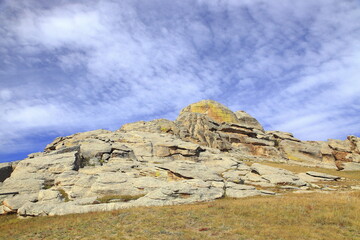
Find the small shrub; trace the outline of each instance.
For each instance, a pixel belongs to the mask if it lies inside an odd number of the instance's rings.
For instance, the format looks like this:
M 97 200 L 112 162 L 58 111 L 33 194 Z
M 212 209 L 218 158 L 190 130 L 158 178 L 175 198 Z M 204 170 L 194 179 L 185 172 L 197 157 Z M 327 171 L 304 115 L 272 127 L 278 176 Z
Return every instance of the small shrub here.
M 64 189 L 58 189 L 58 190 L 65 202 L 69 202 L 70 200 L 69 196 L 68 195 L 65 191 Z
M 49 189 L 54 186 L 54 179 L 46 179 L 43 184 L 43 189 Z
M 170 131 L 171 129 L 167 127 L 162 127 L 161 126 L 160 131 L 166 133 Z

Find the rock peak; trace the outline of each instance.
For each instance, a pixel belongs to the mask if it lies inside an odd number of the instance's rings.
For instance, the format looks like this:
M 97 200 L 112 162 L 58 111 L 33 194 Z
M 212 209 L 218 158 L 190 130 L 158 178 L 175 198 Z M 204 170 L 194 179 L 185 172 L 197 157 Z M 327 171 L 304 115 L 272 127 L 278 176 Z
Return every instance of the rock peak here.
M 201 100 L 201 101 L 191 104 L 183 109 L 181 110 L 180 114 L 186 112 L 191 112 L 204 114 L 206 115 L 213 120 L 214 120 L 220 123 L 223 122 L 236 123 L 240 122 L 239 121 L 235 114 L 228 108 L 222 104 L 213 100 Z

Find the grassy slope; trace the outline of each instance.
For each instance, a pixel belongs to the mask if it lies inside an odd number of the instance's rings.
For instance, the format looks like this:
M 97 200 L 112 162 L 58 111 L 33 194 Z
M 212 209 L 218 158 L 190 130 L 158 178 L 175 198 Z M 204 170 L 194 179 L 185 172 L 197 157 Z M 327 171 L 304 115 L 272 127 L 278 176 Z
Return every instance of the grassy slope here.
M 42 217 L 30 219 L 18 219 L 14 216 L 0 216 L 0 239 L 84 239 L 255 239 L 329 239 L 333 240 L 342 239 L 360 239 L 360 191 L 356 192 L 333 193 L 290 194 L 273 197 L 257 197 L 242 199 L 223 199 L 212 202 L 191 205 L 156 207 L 143 207 L 110 212 L 50 217 Z

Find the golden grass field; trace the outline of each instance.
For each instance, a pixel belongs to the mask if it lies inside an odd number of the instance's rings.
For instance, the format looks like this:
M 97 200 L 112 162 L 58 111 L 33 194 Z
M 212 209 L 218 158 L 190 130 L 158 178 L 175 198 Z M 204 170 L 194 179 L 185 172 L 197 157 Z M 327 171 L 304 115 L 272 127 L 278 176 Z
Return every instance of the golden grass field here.
M 141 207 L 110 212 L 92 213 L 50 217 L 41 217 L 25 219 L 19 219 L 14 215 L 0 216 L 0 239 L 36 240 L 41 239 L 59 239 L 63 240 L 84 239 L 175 239 L 183 240 L 202 239 L 242 240 L 240 239 L 267 240 L 275 239 L 280 240 L 314 239 L 335 240 L 360 240 L 360 191 L 339 191 L 307 193 L 291 193 L 275 196 L 261 196 L 242 199 L 235 199 L 225 198 L 210 202 L 188 205 L 157 207 Z M 339 172 L 332 170 L 308 168 L 275 164 L 269 164 L 276 167 L 282 167 L 295 172 L 315 170 L 348 178 L 343 183 L 360 184 L 360 172 Z
M 191 205 L 156 207 L 143 207 L 110 212 L 95 213 L 25 219 L 19 219 L 14 215 L 0 216 L 0 239 L 24 239 L 28 240 L 43 239 L 168 239 L 316 239 L 332 240 L 345 239 L 360 239 L 360 191 L 339 193 L 334 192 L 328 193 L 290 194 L 272 197 L 255 197 L 243 199 L 221 199 L 216 201 Z

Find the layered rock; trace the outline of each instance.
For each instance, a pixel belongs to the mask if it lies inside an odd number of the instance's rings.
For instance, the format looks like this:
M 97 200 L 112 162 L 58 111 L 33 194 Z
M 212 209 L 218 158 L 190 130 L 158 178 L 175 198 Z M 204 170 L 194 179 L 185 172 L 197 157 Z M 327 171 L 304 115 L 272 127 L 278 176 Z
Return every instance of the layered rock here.
M 336 167 L 347 170 L 359 168 L 360 139 L 351 135 L 346 141 L 332 140 L 325 142 L 300 141 L 290 133 L 275 131 L 265 131 L 258 121 L 243 111 L 233 112 L 221 104 L 206 99 L 183 109 L 175 121 L 160 119 L 147 122 L 143 121 L 123 125 L 118 131 L 98 130 L 75 134 L 65 137 L 59 137 L 45 147 L 44 152 L 31 154 L 25 159 L 15 164 L 0 164 L 0 213 L 16 213 L 22 216 L 38 216 L 113 210 L 136 206 L 155 206 L 208 201 L 226 196 L 239 198 L 257 195 L 274 195 L 273 188 L 296 189 L 311 187 L 311 182 L 322 180 L 338 181 L 338 177 L 311 172 L 299 174 L 249 161 L 269 161 L 295 163 L 309 166 Z

